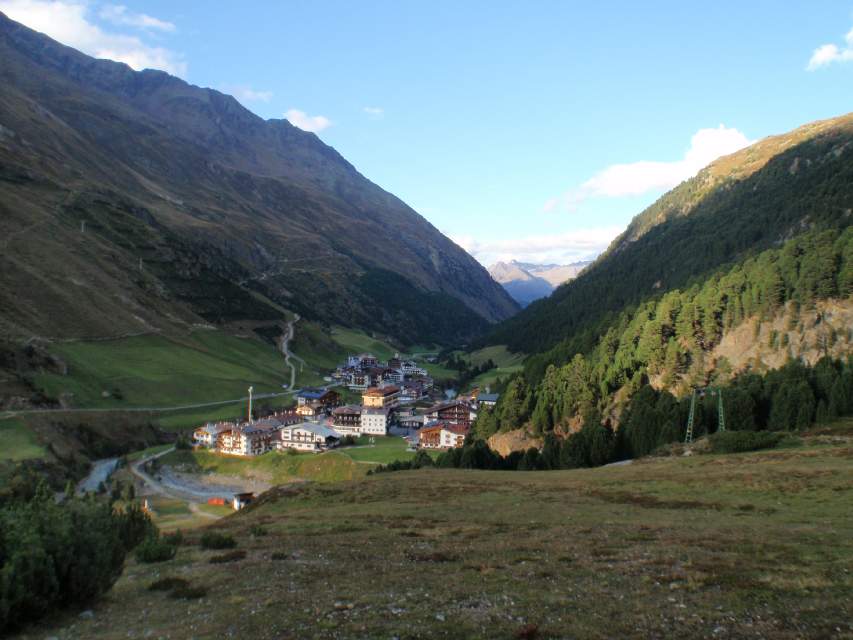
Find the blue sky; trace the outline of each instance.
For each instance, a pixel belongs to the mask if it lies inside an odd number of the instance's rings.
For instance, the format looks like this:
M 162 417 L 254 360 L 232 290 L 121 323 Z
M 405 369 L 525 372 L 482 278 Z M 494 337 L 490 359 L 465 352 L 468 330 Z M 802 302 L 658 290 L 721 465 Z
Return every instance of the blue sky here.
M 646 205 L 713 158 L 762 137 L 853 110 L 853 2 L 751 1 L 705 3 L 667 2 L 328 2 L 180 3 L 161 1 L 112 3 L 77 0 L 0 0 L 0 11 L 90 54 L 168 70 L 195 84 L 217 88 L 237 96 L 244 105 L 265 118 L 288 116 L 296 125 L 314 130 L 369 178 L 400 197 L 486 264 L 498 259 L 565 262 L 595 255 Z

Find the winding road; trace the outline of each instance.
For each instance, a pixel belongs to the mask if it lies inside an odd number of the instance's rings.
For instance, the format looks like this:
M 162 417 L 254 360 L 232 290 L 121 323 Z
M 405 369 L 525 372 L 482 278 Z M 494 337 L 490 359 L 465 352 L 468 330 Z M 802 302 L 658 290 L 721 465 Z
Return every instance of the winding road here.
M 289 342 L 293 339 L 295 331 L 295 325 L 301 318 L 298 314 L 294 314 L 294 318 L 287 323 L 287 329 L 279 344 L 280 351 L 284 356 L 286 365 L 291 369 L 291 378 L 289 388 L 291 391 L 295 387 L 297 371 L 295 366 L 290 360 L 295 360 L 304 365 L 304 361 L 289 350 Z

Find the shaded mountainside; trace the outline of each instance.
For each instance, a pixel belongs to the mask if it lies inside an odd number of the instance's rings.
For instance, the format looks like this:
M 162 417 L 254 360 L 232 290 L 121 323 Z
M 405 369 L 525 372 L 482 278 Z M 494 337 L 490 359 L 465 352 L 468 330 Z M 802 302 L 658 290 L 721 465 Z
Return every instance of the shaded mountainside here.
M 242 107 L 233 97 L 196 87 L 159 71 L 136 72 L 123 64 L 91 58 L 0 16 L 0 224 L 3 268 L 0 277 L 0 333 L 7 336 L 92 337 L 171 329 L 197 323 L 268 319 L 281 315 L 269 300 L 312 319 L 385 332 L 403 342 L 421 340 L 446 342 L 466 339 L 516 312 L 517 306 L 478 263 L 404 203 L 364 178 L 335 150 L 284 120 L 263 120 Z
M 847 227 L 853 219 L 853 114 L 807 125 L 785 135 L 768 138 L 730 156 L 719 159 L 690 180 L 684 182 L 635 218 L 626 230 L 598 260 L 573 281 L 557 289 L 549 298 L 533 303 L 521 313 L 496 328 L 487 342 L 508 345 L 511 349 L 529 353 L 541 352 L 558 346 L 563 354 L 588 351 L 619 312 L 641 301 L 701 281 L 719 267 L 740 262 L 804 231 Z

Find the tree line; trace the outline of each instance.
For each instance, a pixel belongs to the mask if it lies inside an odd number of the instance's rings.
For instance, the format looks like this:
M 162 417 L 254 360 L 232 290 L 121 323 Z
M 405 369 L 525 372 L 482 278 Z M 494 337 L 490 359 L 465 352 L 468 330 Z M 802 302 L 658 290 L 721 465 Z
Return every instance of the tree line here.
M 657 386 L 668 389 L 702 387 L 708 383 L 709 353 L 719 344 L 725 333 L 749 319 L 759 322 L 773 317 L 786 307 L 795 321 L 799 309 L 812 307 L 817 300 L 853 296 L 853 227 L 840 231 L 808 232 L 789 241 L 778 249 L 769 250 L 684 291 L 675 290 L 619 314 L 603 332 L 590 352 L 569 354 L 558 350 L 530 358 L 523 373 L 508 382 L 495 411 L 484 413 L 475 426 L 479 437 L 486 438 L 497 431 L 515 429 L 529 424 L 535 433 L 543 434 L 577 420 L 594 410 L 605 411 L 616 393 L 624 399 L 634 396 L 652 377 L 658 380 Z M 839 340 L 853 343 L 853 327 L 841 332 L 827 331 L 824 342 L 816 347 L 827 349 Z M 787 333 L 771 335 L 770 349 L 788 350 Z M 713 363 L 718 382 L 731 375 L 724 360 Z M 791 326 L 790 331 L 804 331 L 804 326 Z

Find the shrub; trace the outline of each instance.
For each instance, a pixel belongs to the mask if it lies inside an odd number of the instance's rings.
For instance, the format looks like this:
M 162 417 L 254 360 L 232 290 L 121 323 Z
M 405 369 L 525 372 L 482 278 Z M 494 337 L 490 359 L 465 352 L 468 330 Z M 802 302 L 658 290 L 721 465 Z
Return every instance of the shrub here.
M 289 554 L 285 552 L 277 551 L 271 554 L 271 559 L 277 561 L 281 561 L 289 559 Z
M 175 577 L 166 577 L 152 583 L 146 588 L 150 591 L 172 591 L 178 588 L 189 586 L 189 582 L 183 578 Z
M 201 548 L 214 550 L 229 549 L 236 547 L 236 542 L 232 536 L 213 531 L 208 531 L 203 534 L 200 540 Z
M 134 518 L 134 524 L 128 525 L 128 514 L 114 511 L 108 502 L 85 498 L 68 497 L 61 502 L 56 502 L 53 492 L 43 483 L 36 483 L 27 500 L 11 501 L 0 509 L 0 635 L 25 623 L 36 620 L 58 608 L 86 604 L 108 590 L 121 573 L 126 553 L 135 543 L 140 523 L 149 528 L 151 523 Z
M 247 553 L 243 550 L 233 550 L 226 553 L 210 557 L 209 563 L 214 564 L 219 564 L 237 561 L 244 559 Z
M 172 559 L 176 553 L 176 547 L 170 544 L 164 539 L 160 538 L 158 534 L 150 535 L 138 545 L 135 552 L 137 561 L 144 563 L 164 562 Z
M 164 541 L 173 546 L 177 547 L 183 544 L 184 539 L 182 531 L 179 529 L 171 533 L 167 534 L 163 536 Z
M 198 599 L 204 597 L 207 593 L 207 588 L 202 586 L 193 586 L 186 584 L 174 588 L 169 595 L 170 598 L 177 599 L 183 599 L 187 600 L 192 599 Z
M 727 431 L 716 433 L 709 437 L 712 453 L 733 453 L 753 451 L 763 449 L 774 448 L 783 440 L 783 435 L 778 433 L 762 431 Z
M 249 531 L 251 536 L 256 537 L 261 537 L 267 535 L 266 529 L 262 526 L 258 524 L 255 524 L 250 527 Z

